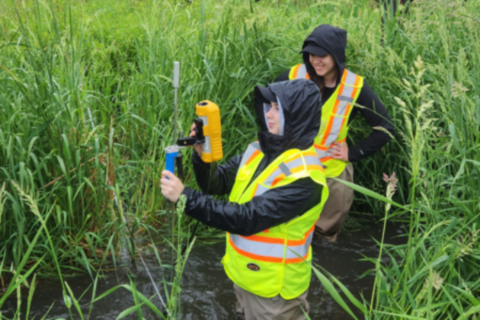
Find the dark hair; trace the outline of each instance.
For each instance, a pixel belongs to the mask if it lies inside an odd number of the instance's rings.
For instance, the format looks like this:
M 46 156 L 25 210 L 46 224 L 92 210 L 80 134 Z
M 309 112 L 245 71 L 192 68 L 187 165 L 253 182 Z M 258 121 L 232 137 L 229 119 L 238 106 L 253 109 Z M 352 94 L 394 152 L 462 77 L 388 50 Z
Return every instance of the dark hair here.
M 309 61 L 309 57 L 310 53 L 304 52 L 304 60 L 307 71 L 311 81 L 312 81 L 317 85 L 320 90 L 321 95 L 323 96 L 325 85 L 324 77 L 320 76 L 318 76 L 315 70 Z

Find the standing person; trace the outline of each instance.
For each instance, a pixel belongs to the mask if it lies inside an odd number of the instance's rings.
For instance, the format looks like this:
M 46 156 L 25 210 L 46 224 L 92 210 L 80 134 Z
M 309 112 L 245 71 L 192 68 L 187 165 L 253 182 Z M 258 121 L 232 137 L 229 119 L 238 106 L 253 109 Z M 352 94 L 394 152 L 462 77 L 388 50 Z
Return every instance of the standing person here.
M 234 288 L 237 298 L 237 312 L 245 314 L 245 320 L 264 319 L 305 319 L 302 309 L 308 312 L 309 306 L 306 298 L 311 276 L 311 266 L 302 259 L 310 262 L 312 258 L 311 241 L 316 221 L 328 196 L 324 171 L 312 145 L 320 127 L 320 91 L 312 81 L 304 80 L 278 82 L 255 90 L 256 96 L 263 101 L 258 110 L 263 129 L 258 134 L 258 141 L 250 144 L 244 154 L 236 156 L 219 166 L 205 163 L 201 160 L 201 146 L 196 146 L 193 158 L 195 177 L 203 193 L 187 188 L 171 172 L 162 171 L 161 189 L 166 198 L 176 203 L 182 193 L 186 198 L 185 213 L 207 225 L 226 231 L 226 253 L 222 260 L 226 274 L 234 283 Z M 215 200 L 211 195 L 228 195 L 229 201 Z M 190 136 L 196 135 L 193 130 Z
M 345 30 L 324 24 L 316 28 L 304 41 L 302 51 L 304 64 L 296 65 L 279 76 L 275 81 L 299 79 L 305 78 L 310 79 L 316 83 L 322 94 L 322 110 L 321 125 L 319 133 L 315 140 L 315 147 L 318 155 L 325 167 L 325 173 L 330 194 L 317 223 L 315 233 L 331 242 L 335 242 L 348 215 L 353 199 L 353 190 L 332 178 L 353 182 L 353 167 L 351 162 L 359 161 L 373 154 L 382 148 L 394 136 L 394 127 L 391 123 L 391 119 L 385 107 L 367 83 L 364 78 L 350 71 L 345 68 L 345 52 L 347 41 L 347 34 Z M 362 115 L 372 130 L 367 138 L 353 146 L 347 147 L 346 140 L 349 126 L 358 113 Z

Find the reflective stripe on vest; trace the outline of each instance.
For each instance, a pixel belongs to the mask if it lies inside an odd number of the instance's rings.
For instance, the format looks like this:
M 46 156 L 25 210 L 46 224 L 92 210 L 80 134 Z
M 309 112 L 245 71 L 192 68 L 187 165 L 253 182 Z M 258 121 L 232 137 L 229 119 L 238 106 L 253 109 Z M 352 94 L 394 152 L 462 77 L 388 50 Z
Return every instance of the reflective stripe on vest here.
M 247 165 L 253 161 L 256 157 L 256 156 L 260 155 L 261 152 L 259 142 L 254 142 L 250 144 L 249 145 L 247 149 L 242 158 L 242 160 L 240 166 L 239 165 L 240 168 L 244 166 L 245 165 Z
M 245 164 L 239 168 L 229 199 L 232 203 L 245 204 L 267 191 L 294 183 L 300 179 L 308 177 L 318 184 L 323 186 L 322 195 L 317 205 L 286 222 L 249 236 L 244 236 L 226 233 L 226 253 L 222 260 L 227 276 L 235 283 L 242 288 L 261 297 L 270 298 L 279 294 L 286 300 L 294 299 L 307 290 L 311 279 L 311 268 L 309 263 L 312 259 L 311 243 L 315 224 L 329 194 L 324 173 L 313 146 L 306 150 L 290 149 L 280 155 L 258 174 L 256 172 L 264 156 L 260 149 L 260 154 L 255 155 L 257 147 L 250 145 L 240 161 Z
M 320 136 L 315 139 L 314 147 L 316 152 L 324 167 L 327 167 L 325 171 L 327 177 L 336 177 L 347 163 L 341 160 L 335 160 L 333 164 L 329 163 L 333 159 L 327 151 L 333 142 L 344 143 L 346 140 L 348 120 L 355 101 L 363 85 L 363 78 L 348 70 L 344 69 L 341 81 L 336 91 L 336 96 L 332 95 L 328 101 L 324 104 L 322 110 L 326 110 L 328 104 L 331 108 L 330 102 L 332 98 L 334 99 L 332 111 L 329 115 L 322 112 L 322 121 L 328 116 L 327 124 Z M 309 79 L 305 65 L 297 65 L 291 68 L 289 75 L 289 80 L 300 79 Z M 335 168 L 328 167 L 332 165 Z M 339 138 L 340 134 L 343 138 Z
M 258 182 L 254 192 L 252 196 L 257 196 L 262 194 L 272 188 L 285 178 L 291 175 L 305 170 L 309 171 L 314 170 L 319 170 L 323 172 L 323 167 L 316 153 L 311 151 L 306 151 L 291 158 L 281 163 L 271 171 L 267 178 L 262 182 Z
M 229 242 L 238 254 L 251 258 L 262 261 L 281 263 L 298 263 L 304 261 L 295 254 L 296 253 L 302 257 L 306 258 L 313 233 L 314 225 L 305 233 L 303 240 L 289 240 L 278 238 L 264 237 L 255 235 L 247 237 L 233 234 L 228 234 Z M 257 181 L 251 197 L 259 196 L 274 187 L 284 179 L 297 173 L 306 172 L 317 170 L 323 172 L 323 167 L 313 148 L 303 151 L 299 151 L 293 154 L 272 168 L 266 168 L 270 171 L 267 176 L 263 175 L 258 176 L 266 177 Z M 243 156 L 241 163 L 246 165 L 253 160 L 257 153 L 261 155 L 258 142 L 250 144 Z M 239 173 L 241 172 L 242 164 L 239 168 Z M 285 252 L 285 244 L 287 248 L 287 252 Z
M 289 75 L 289 80 L 300 79 L 310 79 L 310 77 L 304 64 L 299 64 L 292 68 L 291 69 Z
M 324 132 L 321 133 L 321 139 L 314 144 L 315 149 L 318 156 L 323 163 L 332 159 L 329 155 L 327 151 L 331 144 L 335 142 L 341 143 L 345 142 L 346 138 L 342 139 L 341 141 L 337 141 L 339 134 L 347 123 L 348 125 L 348 119 L 352 109 L 352 103 L 354 102 L 357 95 L 358 85 L 361 80 L 361 77 L 350 71 L 345 69 L 339 86 L 338 91 L 332 112 L 331 112 L 327 121 L 327 125 Z
M 313 237 L 313 232 L 315 225 L 313 225 L 307 232 L 303 240 L 288 240 L 280 238 L 272 238 L 255 235 L 251 236 L 244 236 L 228 233 L 230 243 L 235 250 L 239 254 L 256 260 L 275 263 L 283 263 L 287 264 L 292 263 L 299 263 L 306 259 L 308 254 L 310 245 Z M 286 243 L 286 253 L 285 250 L 285 241 Z

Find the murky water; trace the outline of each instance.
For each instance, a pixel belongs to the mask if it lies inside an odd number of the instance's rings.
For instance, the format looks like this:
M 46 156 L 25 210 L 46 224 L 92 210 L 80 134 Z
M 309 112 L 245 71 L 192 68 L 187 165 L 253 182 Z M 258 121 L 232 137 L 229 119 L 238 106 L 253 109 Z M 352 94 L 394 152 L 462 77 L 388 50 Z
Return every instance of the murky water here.
M 182 319 L 209 319 L 236 319 L 235 310 L 235 297 L 232 283 L 227 277 L 220 262 L 225 249 L 222 241 L 214 244 L 196 243 L 188 259 L 182 279 Z M 315 238 L 313 244 L 314 263 L 319 264 L 336 277 L 353 293 L 359 298 L 361 294 L 369 299 L 373 283 L 373 276 L 368 276 L 358 279 L 362 274 L 373 266 L 370 262 L 360 261 L 364 256 L 373 257 L 378 256 L 378 249 L 375 245 L 375 239 L 381 238 L 382 225 L 376 225 L 357 232 L 342 233 L 336 244 L 326 244 Z M 35 293 L 30 314 L 39 319 L 48 312 L 47 319 L 70 318 L 68 310 L 64 303 L 59 281 L 40 280 Z M 311 308 L 310 315 L 312 319 L 344 320 L 351 317 L 332 299 L 313 274 L 308 296 Z M 107 278 L 99 281 L 96 296 L 117 285 L 129 283 L 129 276 L 133 278 L 138 290 L 148 297 L 153 297 L 155 290 L 139 260 L 136 267 L 123 268 L 108 274 Z M 124 289 L 119 289 L 93 305 L 89 319 L 116 319 L 120 312 L 134 305 L 132 294 Z M 66 279 L 77 298 L 92 284 L 89 276 L 79 276 Z M 389 225 L 386 234 L 386 243 L 404 243 L 405 237 L 396 237 L 405 232 L 401 226 Z M 146 258 L 146 263 L 154 279 L 161 279 L 162 272 L 155 259 Z M 91 293 L 90 288 L 80 301 L 82 310 L 86 320 L 90 309 Z M 11 317 L 13 311 L 16 307 L 16 300 L 11 299 L 1 309 L 4 316 Z M 146 319 L 160 319 L 145 307 L 143 315 Z M 123 319 L 138 319 L 137 313 L 133 313 Z M 72 307 L 73 319 L 80 319 L 76 310 Z M 160 300 L 155 296 L 152 301 L 159 308 Z M 26 298 L 21 303 L 26 305 Z

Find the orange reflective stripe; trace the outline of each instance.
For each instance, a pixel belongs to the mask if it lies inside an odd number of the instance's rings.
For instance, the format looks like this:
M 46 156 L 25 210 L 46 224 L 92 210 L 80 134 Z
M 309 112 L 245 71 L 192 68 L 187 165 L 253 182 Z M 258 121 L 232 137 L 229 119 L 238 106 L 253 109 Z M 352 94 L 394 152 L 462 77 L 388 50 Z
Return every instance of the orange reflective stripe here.
M 275 178 L 272 183 L 272 187 L 274 186 L 281 181 L 286 177 L 285 174 L 282 173 L 282 174 Z
M 347 69 L 344 69 L 344 73 L 343 73 L 341 81 L 342 83 L 346 81 L 346 76 L 347 78 L 348 73 Z
M 285 239 L 279 238 L 275 238 L 260 236 L 256 235 L 252 235 L 250 236 L 240 236 L 240 237 L 253 241 L 262 242 L 267 243 L 284 245 L 285 243 Z
M 306 75 L 306 79 L 308 79 L 309 81 L 310 77 L 308 73 L 307 71 Z
M 322 166 L 318 165 L 307 165 L 307 170 L 319 170 L 323 172 L 324 170 Z
M 247 161 L 245 164 L 246 165 L 248 165 L 250 163 L 261 153 L 260 150 L 257 149 Z
M 361 78 L 357 75 L 355 73 L 356 79 L 354 85 L 353 91 L 352 92 L 351 97 L 353 100 L 356 94 L 357 89 L 358 91 L 358 85 L 361 80 Z
M 352 92 L 351 97 L 353 99 L 355 98 L 356 92 L 358 89 L 358 83 L 360 82 L 361 78 L 357 75 L 355 73 L 356 78 Z M 352 104 L 348 104 L 345 114 L 345 115 L 349 115 L 350 113 L 350 109 L 352 108 Z M 347 121 L 347 117 L 345 117 L 342 122 L 341 129 L 340 129 L 341 131 L 344 126 L 346 121 Z M 346 138 L 343 140 L 338 142 L 342 143 L 344 142 Z
M 294 67 L 293 75 L 293 79 L 296 79 L 297 78 L 297 74 L 299 69 L 301 65 L 302 64 L 299 64 Z
M 320 159 L 321 162 L 325 162 L 334 159 L 330 156 L 326 157 Z
M 291 173 L 296 173 L 302 171 L 303 171 L 304 167 L 303 169 L 303 165 L 301 166 L 300 166 L 290 169 Z
M 305 234 L 304 238 L 299 240 L 288 240 L 287 242 L 287 246 L 297 246 L 305 244 L 310 234 L 314 231 L 315 225 L 315 223 Z
M 324 134 L 322 138 L 321 144 L 324 145 L 325 145 L 327 139 L 329 135 L 330 135 L 334 120 L 334 116 L 336 113 L 338 109 L 339 102 L 338 98 L 335 102 L 334 107 L 328 121 L 327 127 Z M 343 84 L 341 84 L 340 87 L 339 92 L 342 88 L 343 90 Z
M 310 152 L 304 152 L 304 156 L 312 156 L 316 157 L 316 153 L 312 151 L 308 151 Z
M 285 239 L 281 238 L 277 238 L 267 237 L 255 235 L 250 235 L 252 236 L 240 236 L 240 237 L 253 241 L 268 243 L 275 244 L 281 244 L 281 245 L 285 244 Z M 287 246 L 297 246 L 305 244 L 309 236 L 313 231 L 315 227 L 315 223 L 305 234 L 304 238 L 299 240 L 287 240 L 286 242 Z M 263 232 L 268 233 L 270 229 L 266 229 L 266 230 L 261 232 Z
M 305 261 L 303 259 L 305 259 L 306 260 L 308 256 L 308 252 L 303 258 L 298 257 L 298 258 L 285 259 L 285 264 L 297 263 L 301 263 Z
M 321 144 L 314 143 L 314 147 L 317 149 L 319 149 L 325 151 L 329 149 L 329 147 L 320 145 Z
M 257 191 L 258 187 L 259 184 L 257 183 L 254 189 L 252 195 L 252 199 L 254 197 Z

